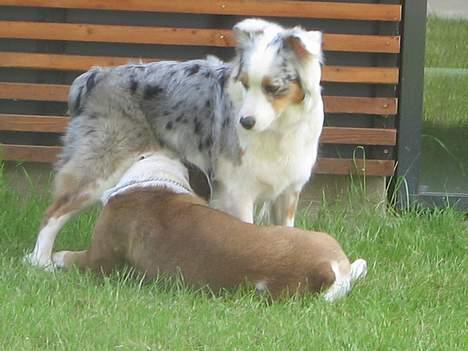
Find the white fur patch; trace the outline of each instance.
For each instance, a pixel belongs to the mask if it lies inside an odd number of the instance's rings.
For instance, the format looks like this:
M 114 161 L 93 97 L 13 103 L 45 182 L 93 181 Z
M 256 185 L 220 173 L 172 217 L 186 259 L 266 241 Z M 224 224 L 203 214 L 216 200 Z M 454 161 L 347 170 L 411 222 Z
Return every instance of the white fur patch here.
M 351 281 L 353 282 L 357 280 L 362 279 L 367 275 L 367 262 L 362 259 L 358 259 L 352 263 L 351 266 Z
M 268 290 L 267 283 L 266 281 L 260 281 L 255 284 L 256 291 L 262 293 L 267 291 Z
M 331 264 L 331 268 L 335 275 L 335 281 L 332 285 L 327 291 L 324 295 L 325 300 L 329 302 L 333 302 L 339 299 L 344 297 L 350 291 L 351 287 L 351 279 L 350 275 L 346 275 L 342 274 L 341 270 L 340 270 L 338 262 L 332 260 Z
M 69 213 L 57 218 L 52 217 L 48 220 L 46 224 L 39 233 L 33 252 L 25 256 L 24 260 L 31 265 L 45 268 L 48 270 L 53 270 L 54 266 L 51 257 L 54 242 L 57 235 L 60 230 L 70 217 L 72 213 Z
M 352 287 L 352 283 L 356 280 L 361 279 L 365 277 L 367 273 L 367 263 L 364 259 L 359 259 L 351 264 L 351 271 L 347 274 L 343 274 L 340 269 L 338 262 L 334 261 L 331 262 L 331 268 L 335 275 L 335 281 L 332 285 L 327 291 L 324 295 L 325 300 L 329 302 L 333 302 L 344 297 L 348 294 Z
M 57 268 L 63 268 L 65 267 L 65 263 L 64 258 L 66 254 L 70 252 L 71 251 L 61 251 L 54 253 L 52 256 L 52 260 L 54 264 Z

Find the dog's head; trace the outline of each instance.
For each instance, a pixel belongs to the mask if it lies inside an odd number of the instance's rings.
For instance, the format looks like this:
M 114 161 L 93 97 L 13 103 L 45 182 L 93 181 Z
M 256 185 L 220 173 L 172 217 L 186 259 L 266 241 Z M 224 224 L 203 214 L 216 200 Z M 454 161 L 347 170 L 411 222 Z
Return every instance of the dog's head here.
M 286 29 L 276 24 L 257 19 L 247 19 L 234 26 L 235 37 L 238 43 L 237 48 L 238 55 L 233 73 L 235 81 L 234 85 L 242 91 L 241 105 L 238 119 L 240 126 L 244 129 L 260 132 L 269 128 L 275 120 L 288 110 L 288 108 L 302 104 L 306 110 L 310 108 L 310 98 L 312 91 L 320 91 L 322 49 L 321 51 L 322 37 L 321 32 L 315 31 L 306 31 L 299 27 Z

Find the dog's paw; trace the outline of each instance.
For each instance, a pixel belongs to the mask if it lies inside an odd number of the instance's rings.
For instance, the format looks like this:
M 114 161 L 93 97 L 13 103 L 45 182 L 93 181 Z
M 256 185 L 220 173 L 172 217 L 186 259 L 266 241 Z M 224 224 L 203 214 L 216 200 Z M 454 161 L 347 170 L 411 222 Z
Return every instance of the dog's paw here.
M 65 255 L 70 251 L 60 251 L 52 254 L 52 261 L 55 267 L 60 268 L 65 268 Z
M 55 266 L 50 257 L 43 257 L 39 256 L 34 252 L 30 252 L 32 253 L 26 254 L 23 258 L 23 262 L 26 264 L 36 267 L 41 268 L 47 271 L 53 271 L 55 270 Z

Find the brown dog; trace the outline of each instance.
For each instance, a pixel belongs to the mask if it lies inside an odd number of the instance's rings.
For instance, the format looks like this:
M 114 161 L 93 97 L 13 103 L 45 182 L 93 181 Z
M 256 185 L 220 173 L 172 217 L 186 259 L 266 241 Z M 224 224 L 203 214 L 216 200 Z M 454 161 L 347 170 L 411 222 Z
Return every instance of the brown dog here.
M 279 226 L 267 227 L 248 224 L 222 212 L 211 208 L 191 191 L 186 168 L 176 159 L 164 152 L 146 154 L 130 168 L 116 186 L 105 193 L 103 198 L 104 208 L 97 222 L 90 249 L 78 252 L 63 251 L 53 254 L 53 262 L 60 267 L 77 266 L 107 273 L 122 264 L 129 264 L 148 278 L 153 278 L 160 274 L 172 276 L 181 273 L 186 283 L 195 286 L 207 286 L 216 291 L 225 288 L 232 288 L 247 282 L 253 283 L 258 291 L 267 291 L 274 298 L 295 293 L 326 291 L 325 298 L 330 301 L 345 296 L 350 289 L 352 281 L 366 275 L 366 262 L 361 259 L 351 264 L 337 241 L 327 234 Z

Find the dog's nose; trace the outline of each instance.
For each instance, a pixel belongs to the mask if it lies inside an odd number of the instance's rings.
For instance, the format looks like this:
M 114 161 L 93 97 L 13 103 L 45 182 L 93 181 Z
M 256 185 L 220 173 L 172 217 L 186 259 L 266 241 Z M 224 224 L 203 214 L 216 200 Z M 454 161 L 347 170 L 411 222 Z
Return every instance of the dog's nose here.
M 245 116 L 240 119 L 240 123 L 244 128 L 248 130 L 252 129 L 256 122 L 255 118 L 251 116 Z

